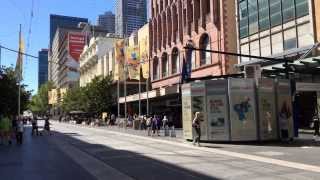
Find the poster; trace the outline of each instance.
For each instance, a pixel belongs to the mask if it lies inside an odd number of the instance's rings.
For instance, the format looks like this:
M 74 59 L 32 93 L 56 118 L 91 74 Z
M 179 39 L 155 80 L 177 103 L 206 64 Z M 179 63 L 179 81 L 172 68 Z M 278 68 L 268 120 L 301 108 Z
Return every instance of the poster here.
M 82 52 L 85 45 L 85 35 L 81 33 L 68 33 L 69 52 L 70 56 L 76 61 L 79 62 L 80 55 Z
M 291 89 L 290 82 L 287 80 L 278 80 L 277 87 L 277 114 L 279 126 L 279 130 L 280 138 L 285 139 L 294 137 L 293 117 L 291 93 Z
M 207 133 L 208 127 L 207 115 L 206 110 L 205 91 L 205 83 L 203 82 L 193 82 L 195 83 L 191 83 L 191 104 L 192 120 L 194 119 L 195 115 L 196 112 L 200 112 L 200 118 L 201 124 L 200 122 L 201 134 L 201 140 L 208 140 L 208 135 Z
M 181 89 L 182 91 L 182 116 L 183 130 L 183 134 L 185 139 L 192 139 L 192 122 L 191 105 L 191 85 L 189 84 L 183 84 Z
M 276 106 L 275 97 L 275 87 L 274 80 L 272 79 L 261 79 L 259 80 L 258 93 L 259 118 L 260 134 L 260 139 L 263 140 L 273 140 L 277 139 L 278 135 L 277 128 Z
M 228 112 L 227 89 L 227 85 L 228 85 L 226 80 L 210 80 L 206 82 L 207 94 L 207 109 L 208 131 L 208 140 L 226 141 L 229 140 L 229 123 Z
M 257 126 L 256 115 L 255 98 L 255 94 L 254 79 L 229 79 L 229 98 L 230 106 L 231 140 L 234 141 L 244 141 L 257 140 Z

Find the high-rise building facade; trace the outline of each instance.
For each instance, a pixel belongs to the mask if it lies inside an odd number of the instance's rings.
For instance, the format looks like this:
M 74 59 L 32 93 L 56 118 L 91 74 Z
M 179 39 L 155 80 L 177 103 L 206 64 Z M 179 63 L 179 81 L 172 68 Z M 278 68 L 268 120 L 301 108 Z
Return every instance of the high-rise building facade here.
M 57 15 L 51 14 L 50 17 L 50 47 L 51 49 L 53 39 L 55 35 L 57 28 L 61 27 L 62 28 L 76 28 L 80 22 L 88 22 L 88 20 L 87 18 L 83 18 L 67 16 Z
M 238 8 L 238 41 L 239 51 L 241 54 L 245 54 L 268 57 L 285 57 L 293 59 L 298 59 L 312 47 L 313 47 L 317 40 L 316 38 L 315 13 L 319 8 L 315 5 L 316 1 L 302 0 L 237 0 Z M 250 58 L 242 57 L 240 59 L 240 63 L 245 64 L 250 64 Z
M 48 80 L 48 49 L 42 49 L 42 50 L 38 52 L 38 58 L 39 56 L 38 65 L 38 88 L 43 84 L 47 82 Z
M 115 14 L 114 14 L 110 11 L 108 11 L 103 14 L 98 16 L 97 25 L 102 27 L 106 29 L 108 32 L 109 33 L 115 33 Z
M 117 0 L 116 3 L 116 15 L 115 20 L 116 18 L 115 26 L 116 34 L 120 35 L 121 36 L 128 36 L 133 32 L 137 30 L 145 24 L 146 24 L 147 20 L 147 1 L 145 0 Z
M 66 89 L 76 87 L 79 85 L 79 80 L 80 76 L 79 67 L 80 67 L 79 62 L 80 55 L 85 45 L 85 34 L 81 33 L 82 29 L 78 28 L 58 28 L 53 40 L 52 47 L 51 61 L 49 63 L 50 80 L 54 83 L 55 87 L 61 89 Z

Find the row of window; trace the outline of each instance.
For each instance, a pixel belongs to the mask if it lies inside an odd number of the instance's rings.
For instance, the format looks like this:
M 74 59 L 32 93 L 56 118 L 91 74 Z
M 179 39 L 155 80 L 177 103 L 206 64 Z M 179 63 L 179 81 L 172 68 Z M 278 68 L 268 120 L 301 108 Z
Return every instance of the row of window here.
M 180 73 L 180 64 L 179 53 L 178 49 L 175 48 L 172 53 L 171 58 L 171 63 L 172 75 L 179 73 Z M 169 75 L 169 61 L 168 54 L 164 53 L 161 58 L 161 62 L 162 72 L 161 71 L 162 78 L 168 77 Z M 211 52 L 201 51 L 200 54 L 200 66 L 208 65 L 211 64 Z M 206 34 L 201 37 L 200 42 L 200 49 L 202 49 L 211 50 L 211 46 L 209 36 Z M 160 68 L 159 61 L 156 57 L 153 61 L 153 79 L 155 80 L 159 79 L 160 72 Z M 190 65 L 191 63 L 192 69 L 198 68 L 196 66 L 196 60 L 195 51 L 192 51 L 187 59 Z
M 302 25 L 285 30 L 281 32 L 276 33 L 269 36 L 264 37 L 259 40 L 255 40 L 250 42 L 251 43 L 242 44 L 241 47 L 241 53 L 244 54 L 248 54 L 256 56 L 260 56 L 267 57 L 267 56 L 279 54 L 285 51 L 296 48 L 300 48 L 315 44 L 314 43 L 313 33 L 309 31 L 311 27 L 310 23 L 307 23 Z M 246 58 L 242 58 L 242 61 L 247 61 L 250 59 Z
M 308 0 L 239 0 L 239 23 L 240 39 L 256 33 L 260 31 L 264 31 L 270 28 L 295 19 L 309 14 Z

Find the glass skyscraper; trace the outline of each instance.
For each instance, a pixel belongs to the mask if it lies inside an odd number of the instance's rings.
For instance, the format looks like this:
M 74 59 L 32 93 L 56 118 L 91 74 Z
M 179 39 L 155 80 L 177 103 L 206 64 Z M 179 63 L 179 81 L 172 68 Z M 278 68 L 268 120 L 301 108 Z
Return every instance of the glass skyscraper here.
M 147 21 L 147 0 L 117 0 L 116 3 L 116 34 L 123 36 L 128 36 L 133 32 L 143 26 Z
M 46 49 L 41 49 L 43 50 L 39 51 L 38 56 L 39 57 L 38 64 L 38 88 L 40 88 L 40 86 L 48 81 L 48 50 Z
M 55 34 L 58 27 L 65 28 L 76 28 L 80 22 L 88 22 L 88 19 L 86 18 L 72 17 L 68 16 L 56 15 L 52 15 L 51 13 L 50 18 L 50 47 L 51 49 L 52 42 Z

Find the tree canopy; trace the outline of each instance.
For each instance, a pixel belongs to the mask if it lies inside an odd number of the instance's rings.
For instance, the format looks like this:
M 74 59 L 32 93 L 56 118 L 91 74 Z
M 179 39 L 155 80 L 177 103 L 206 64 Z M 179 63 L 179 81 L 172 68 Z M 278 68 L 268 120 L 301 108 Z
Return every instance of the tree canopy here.
M 12 67 L 0 67 L 0 94 L 1 92 L 0 99 L 0 115 L 10 116 L 19 114 L 18 113 L 18 98 L 19 88 L 18 81 L 16 78 L 14 70 Z M 26 85 L 22 84 L 21 87 L 20 105 L 21 109 L 21 113 L 25 110 L 27 110 L 30 97 L 31 97 L 31 92 L 26 90 Z
M 103 76 L 97 76 L 85 87 L 81 87 L 69 89 L 63 99 L 62 106 L 63 111 L 67 112 L 79 110 L 87 112 L 100 114 L 103 112 L 111 112 L 112 108 L 116 103 L 116 95 L 112 86 L 112 76 L 101 77 Z
M 32 111 L 32 112 L 40 114 L 45 114 L 49 109 L 48 97 L 48 93 L 53 87 L 53 83 L 49 81 L 49 82 L 46 83 L 40 86 L 40 87 L 37 94 L 32 97 L 30 104 L 30 108 Z

